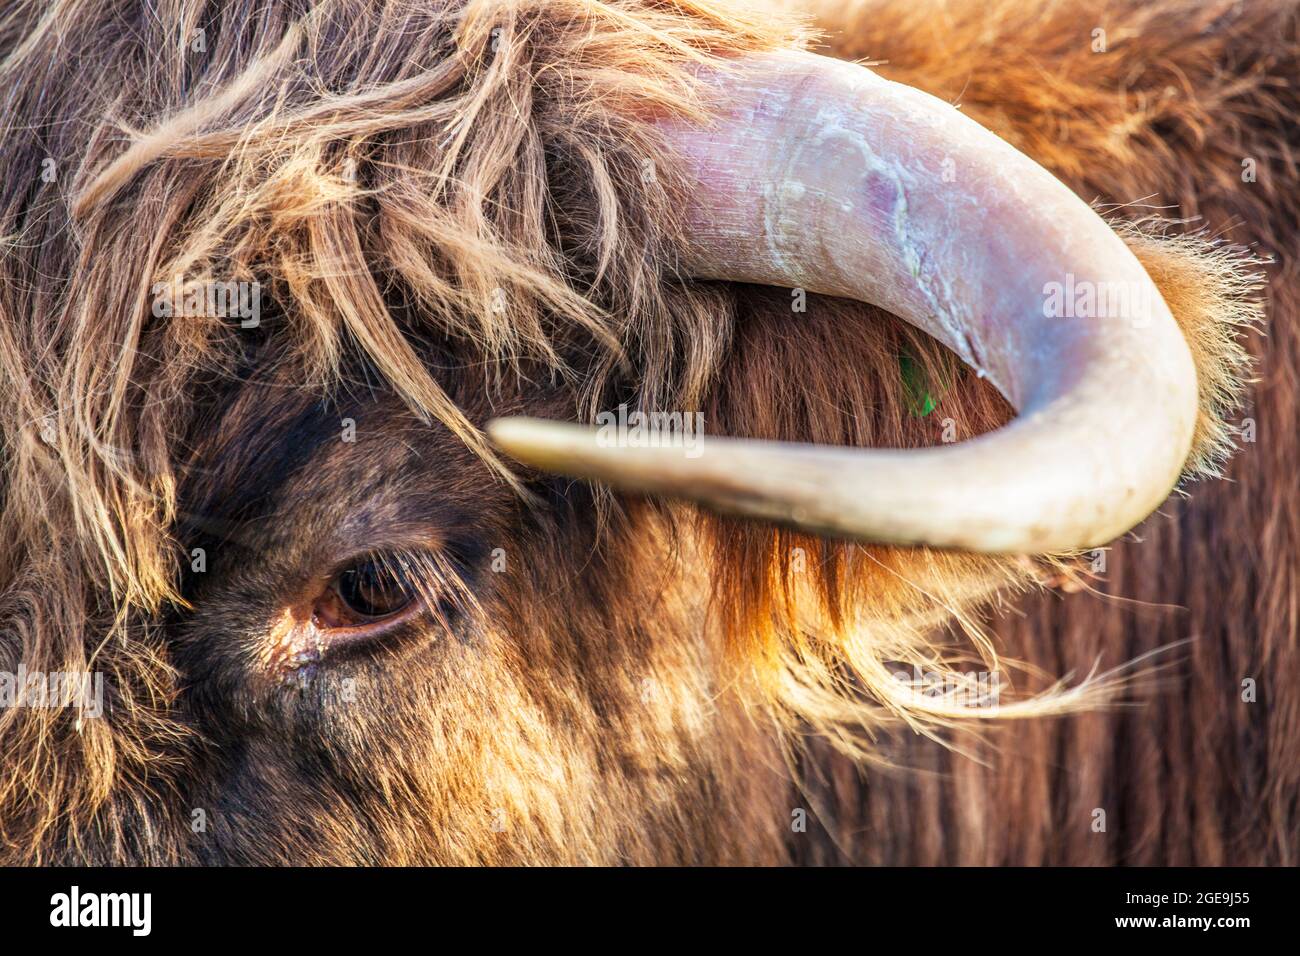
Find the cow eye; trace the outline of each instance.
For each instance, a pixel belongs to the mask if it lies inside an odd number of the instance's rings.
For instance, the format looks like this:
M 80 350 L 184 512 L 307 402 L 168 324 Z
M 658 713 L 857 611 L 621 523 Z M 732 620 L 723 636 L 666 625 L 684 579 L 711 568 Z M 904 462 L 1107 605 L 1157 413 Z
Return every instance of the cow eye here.
M 329 627 L 356 626 L 392 616 L 408 607 L 416 598 L 415 590 L 404 571 L 393 562 L 377 558 L 368 558 L 340 572 L 332 583 L 327 597 L 331 598 L 318 616 Z

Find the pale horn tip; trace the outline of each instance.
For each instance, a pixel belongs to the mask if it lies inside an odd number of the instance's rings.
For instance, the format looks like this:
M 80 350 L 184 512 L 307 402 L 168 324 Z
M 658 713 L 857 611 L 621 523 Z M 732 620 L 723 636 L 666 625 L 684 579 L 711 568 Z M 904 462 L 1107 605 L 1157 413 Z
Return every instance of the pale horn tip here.
M 497 447 L 521 463 L 545 470 L 562 470 L 564 465 L 570 461 L 574 452 L 585 445 L 591 429 L 579 425 L 521 416 L 507 416 L 490 420 L 486 427 L 487 435 Z

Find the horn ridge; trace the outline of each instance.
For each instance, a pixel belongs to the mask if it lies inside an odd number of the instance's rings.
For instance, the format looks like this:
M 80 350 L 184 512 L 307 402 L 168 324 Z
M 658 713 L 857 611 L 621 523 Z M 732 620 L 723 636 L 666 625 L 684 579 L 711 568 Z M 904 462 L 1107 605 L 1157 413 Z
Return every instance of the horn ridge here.
M 877 76 L 863 67 L 807 53 L 763 54 L 709 78 L 724 109 L 707 125 L 668 120 L 665 130 L 694 185 L 686 211 L 691 241 L 684 262 L 692 277 L 787 286 L 874 303 L 937 338 L 999 389 L 1020 414 L 1002 429 L 951 445 L 909 450 L 859 449 L 708 437 L 695 457 L 671 447 L 608 447 L 590 427 L 506 418 L 490 424 L 489 434 L 504 451 L 529 465 L 637 491 L 691 499 L 718 510 L 781 522 L 811 531 L 885 543 L 928 545 L 994 553 L 1047 553 L 1092 547 L 1115 539 L 1155 510 L 1178 482 L 1191 447 L 1197 411 L 1196 371 L 1188 345 L 1153 282 L 1120 237 L 1051 173 L 940 99 Z M 1091 308 L 1076 309 L 1068 290 L 1092 289 Z

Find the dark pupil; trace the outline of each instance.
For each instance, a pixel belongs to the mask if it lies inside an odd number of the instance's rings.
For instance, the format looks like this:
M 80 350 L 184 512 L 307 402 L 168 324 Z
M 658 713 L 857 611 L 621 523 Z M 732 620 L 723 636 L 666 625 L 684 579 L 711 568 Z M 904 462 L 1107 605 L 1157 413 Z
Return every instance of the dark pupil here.
M 372 560 L 341 573 L 337 592 L 350 609 L 363 616 L 378 617 L 389 615 L 403 608 L 411 599 L 410 589 L 405 577 L 393 569 L 382 566 Z

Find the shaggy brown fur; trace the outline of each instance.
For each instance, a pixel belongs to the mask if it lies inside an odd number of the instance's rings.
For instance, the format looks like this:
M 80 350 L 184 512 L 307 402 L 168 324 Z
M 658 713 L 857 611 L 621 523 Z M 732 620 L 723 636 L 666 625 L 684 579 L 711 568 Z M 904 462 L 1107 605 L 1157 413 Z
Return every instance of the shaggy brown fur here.
M 1053 674 L 1085 673 L 1186 641 L 1157 693 L 1142 707 L 1018 725 L 966 759 L 912 738 L 899 738 L 881 748 L 896 763 L 933 773 L 875 775 L 867 782 L 832 754 L 813 754 L 809 803 L 826 809 L 827 831 L 801 845 L 801 859 L 918 864 L 1295 864 L 1300 861 L 1300 604 L 1300 481 L 1300 335 L 1300 260 L 1296 256 L 1300 208 L 1300 6 L 1293 2 L 1063 0 L 1059 3 L 824 4 L 819 21 L 836 56 L 882 60 L 881 73 L 945 97 L 1053 170 L 1086 199 L 1119 205 L 1111 215 L 1140 219 L 1153 210 L 1189 221 L 1174 231 L 1214 236 L 1267 256 L 1269 335 L 1248 338 L 1259 378 L 1233 422 L 1254 422 L 1256 441 L 1241 440 L 1224 481 L 1198 484 L 1112 548 L 1091 592 L 1035 596 L 1020 603 L 1023 613 L 992 622 L 1000 648 Z M 1106 30 L 1107 52 L 1092 52 L 1094 29 Z M 1256 703 L 1242 701 L 1246 677 L 1258 683 Z M 1107 832 L 1093 832 L 1094 810 L 1107 812 Z M 1245 159 L 1256 164 L 1256 180 L 1242 181 Z
M 703 114 L 690 68 L 701 61 L 804 40 L 795 21 L 698 4 L 396 0 L 384 4 L 175 1 L 152 11 L 86 0 L 52 8 L 21 2 L 0 18 L 0 85 L 7 113 L 0 185 L 0 377 L 5 391 L 0 670 L 105 671 L 110 693 L 104 719 L 23 707 L 0 712 L 0 857 L 6 861 L 477 862 L 768 862 L 809 853 L 819 834 L 791 833 L 792 779 L 822 785 L 795 734 L 810 727 L 854 759 L 894 755 L 871 739 L 903 721 L 926 734 L 988 716 L 901 690 L 890 665 L 1001 667 L 972 614 L 977 604 L 1040 573 L 1018 561 L 820 542 L 666 506 L 618 502 L 569 482 L 512 473 L 480 438 L 487 417 L 516 411 L 585 419 L 624 400 L 648 408 L 704 408 L 712 432 L 892 446 L 933 442 L 939 416 L 911 416 L 898 369 L 908 352 L 963 435 L 1004 421 L 1006 407 L 936 346 L 871 308 L 817 299 L 792 325 L 788 294 L 679 278 L 675 164 L 650 120 L 661 113 Z M 960 72 L 970 112 L 1098 198 L 1123 203 L 1159 189 L 1294 237 L 1294 199 L 1281 184 L 1295 110 L 1271 84 L 1296 66 L 1266 52 L 1294 26 L 1287 11 L 1170 18 L 1186 113 L 1109 94 L 1144 77 L 1135 64 L 1083 70 L 1065 39 L 1092 19 L 1063 5 L 1039 23 L 987 4 L 931 21 L 889 3 L 850 23 L 855 43 L 895 43 L 897 76 L 943 93 Z M 375 653 L 278 678 L 264 665 L 275 616 L 355 554 L 386 549 L 413 554 L 439 610 Z M 1128 236 L 1190 336 L 1201 372 L 1203 414 L 1192 475 L 1211 470 L 1226 452 L 1239 365 L 1234 329 L 1253 315 L 1242 256 L 1145 230 Z M 261 327 L 152 316 L 150 289 L 180 273 L 186 281 L 258 279 L 267 293 Z M 862 801 L 847 777 L 818 809 L 847 853 L 894 860 L 931 845 L 877 828 L 854 836 Z M 931 818 L 963 841 L 985 824 L 944 810 L 970 796 L 989 815 L 997 793 L 965 772 L 960 798 L 927 781 Z M 1003 717 L 1065 711 L 1096 700 L 1089 681 L 1003 707 Z M 998 27 L 1062 72 L 973 53 Z M 1219 168 L 1247 130 L 1263 173 L 1255 193 Z M 1189 749 L 1173 737 L 1171 779 L 1204 788 Z M 1043 130 L 1091 103 L 1065 144 Z M 1143 180 L 1124 163 L 1144 157 L 1178 164 Z M 1294 499 L 1265 553 L 1295 540 Z M 1236 122 L 1203 110 L 1195 97 L 1239 105 Z M 1268 594 L 1294 599 L 1294 579 L 1275 569 Z M 1128 659 L 1097 635 L 1075 652 Z M 1107 751 L 1094 741 L 1069 750 L 1072 767 Z M 1265 775 L 1244 787 L 1286 786 L 1270 755 Z M 954 615 L 967 629 L 944 641 L 933 630 Z M 187 572 L 192 547 L 212 555 L 206 572 Z M 1246 637 L 1223 633 L 1222 648 L 1249 655 Z M 991 858 L 1022 845 L 1009 837 L 986 845 Z M 343 419 L 356 422 L 356 444 L 337 440 Z M 1277 846 L 1294 846 L 1294 830 L 1269 829 Z

